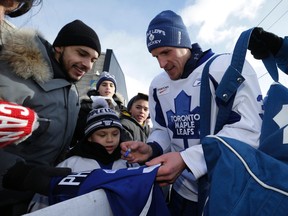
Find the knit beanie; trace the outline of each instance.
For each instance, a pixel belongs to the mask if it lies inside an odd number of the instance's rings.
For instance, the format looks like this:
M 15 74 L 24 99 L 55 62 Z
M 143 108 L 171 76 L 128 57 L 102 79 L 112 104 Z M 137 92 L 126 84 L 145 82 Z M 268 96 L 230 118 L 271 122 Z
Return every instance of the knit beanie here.
M 172 11 L 166 10 L 157 15 L 150 23 L 147 30 L 146 35 L 146 39 L 147 47 L 150 53 L 154 49 L 160 47 L 166 47 L 164 46 L 170 47 L 191 48 L 191 44 L 188 32 L 186 26 L 185 26 L 181 17 Z
M 87 117 L 87 120 L 85 130 L 85 137 L 87 138 L 92 135 L 95 131 L 100 129 L 107 128 L 116 127 L 120 129 L 121 132 L 122 128 L 122 125 L 118 116 L 115 111 L 109 108 L 97 108 L 99 109 L 94 109 L 90 111 Z
M 114 75 L 112 75 L 108 72 L 104 71 L 105 72 L 102 72 L 96 85 L 96 90 L 100 89 L 99 88 L 99 87 L 103 81 L 108 81 L 106 80 L 113 82 L 115 87 L 115 94 L 116 92 L 117 83 Z
M 67 24 L 61 29 L 56 38 L 53 44 L 54 47 L 69 46 L 84 46 L 89 47 L 95 50 L 99 55 L 100 57 L 101 51 L 101 47 L 100 42 L 98 36 L 94 30 L 81 21 L 80 20 L 76 20 Z

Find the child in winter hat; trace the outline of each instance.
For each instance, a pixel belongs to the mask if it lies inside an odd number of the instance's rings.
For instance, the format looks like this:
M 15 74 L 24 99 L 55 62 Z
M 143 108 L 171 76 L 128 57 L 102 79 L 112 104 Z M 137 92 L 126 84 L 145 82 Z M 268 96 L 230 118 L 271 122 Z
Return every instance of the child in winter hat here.
M 85 129 L 85 137 L 88 139 L 95 131 L 100 129 L 113 127 L 118 128 L 121 132 L 122 128 L 122 123 L 121 125 L 120 120 L 116 112 L 113 110 L 107 107 L 108 108 L 101 108 L 93 109 L 89 114 L 87 118 L 87 121 Z
M 114 99 L 115 97 L 116 99 L 116 93 L 117 83 L 114 75 L 113 75 L 108 72 L 104 71 L 105 72 L 102 72 L 96 85 L 96 94 L 90 97 L 93 101 L 93 104 L 95 104 L 95 99 L 99 98 L 97 97 L 102 97 L 106 99 L 108 103 L 110 108 L 115 109 L 116 109 L 117 105 L 117 104 Z M 110 86 L 110 83 L 106 85 L 104 85 L 100 90 L 100 88 L 104 81 L 109 81 L 113 83 L 114 87 L 114 89 Z M 109 85 L 109 90 L 107 89 L 107 85 Z
M 74 21 L 67 24 L 61 29 L 54 41 L 53 46 L 53 47 L 70 46 L 84 46 L 89 47 L 95 50 L 99 55 L 100 57 L 101 51 L 101 47 L 100 42 L 98 36 L 94 30 L 81 21 L 79 20 L 74 20 Z
M 102 72 L 96 85 L 96 89 L 98 92 L 99 88 L 99 87 L 103 81 L 108 81 L 106 80 L 113 82 L 113 83 L 115 87 L 115 92 L 113 93 L 116 93 L 117 83 L 114 75 L 113 75 L 108 72 L 104 71 L 105 72 Z
M 166 10 L 157 15 L 154 19 L 152 19 L 148 27 L 146 34 L 146 39 L 147 47 L 150 53 L 154 49 L 160 47 L 174 47 L 187 48 L 191 48 L 191 43 L 187 29 L 183 22 L 182 18 L 171 10 Z
M 96 85 L 96 88 L 90 89 L 87 93 L 88 99 L 82 99 L 79 114 L 77 125 L 74 134 L 74 139 L 72 145 L 80 140 L 84 137 L 85 119 L 86 121 L 87 116 L 91 110 L 102 103 L 104 98 L 108 103 L 110 108 L 115 110 L 119 113 L 122 108 L 122 104 L 124 104 L 120 99 L 119 94 L 116 95 L 116 85 L 117 85 L 115 77 L 107 72 L 103 71 L 105 72 L 102 72 Z M 111 84 L 109 88 L 105 85 L 100 85 L 105 81 L 111 81 L 114 85 L 112 89 L 111 85 L 113 84 L 109 83 L 110 84 Z
M 97 169 L 112 169 L 114 170 L 124 168 L 140 166 L 137 163 L 129 164 L 125 160 L 121 159 L 121 152 L 120 145 L 121 141 L 122 125 L 119 118 L 114 110 L 108 108 L 108 104 L 105 105 L 92 110 L 89 114 L 87 120 L 84 139 L 77 143 L 69 152 L 66 159 L 56 166 L 59 167 L 67 167 L 71 168 L 72 172 L 79 172 Z M 30 204 L 30 210 L 35 211 L 49 205 L 48 197 L 37 194 L 36 195 Z
M 67 156 L 78 156 L 95 160 L 99 164 L 100 168 L 111 169 L 113 168 L 113 164 L 117 161 L 118 166 L 122 166 L 116 168 L 123 168 L 127 166 L 120 161 L 121 157 L 121 153 L 120 144 L 123 132 L 123 128 L 119 118 L 116 112 L 108 107 L 107 102 L 105 107 L 101 107 L 94 109 L 88 114 L 85 129 L 85 134 L 83 139 L 79 142 L 76 145 L 70 152 Z

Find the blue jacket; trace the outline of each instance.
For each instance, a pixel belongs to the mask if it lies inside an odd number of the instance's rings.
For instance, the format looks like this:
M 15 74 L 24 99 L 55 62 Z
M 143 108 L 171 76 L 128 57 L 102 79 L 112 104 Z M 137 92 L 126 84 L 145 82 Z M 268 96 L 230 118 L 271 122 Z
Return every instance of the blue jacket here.
M 286 37 L 288 36 L 284 37 L 283 43 L 280 49 L 275 57 L 275 59 L 279 68 L 284 72 L 287 74 L 288 74 L 288 37 Z
M 222 216 L 229 215 L 242 216 L 257 215 L 266 216 L 276 215 L 278 216 L 287 215 L 288 209 L 288 165 L 240 141 L 227 138 L 223 138 L 223 142 L 215 137 L 204 137 L 203 144 L 203 148 L 207 165 L 210 185 L 210 191 L 208 199 L 204 209 L 204 215 Z
M 205 137 L 202 144 L 207 165 L 210 186 L 209 199 L 204 209 L 205 215 L 232 215 L 270 215 L 287 215 L 288 209 L 288 183 L 286 179 L 288 178 L 288 140 L 286 135 L 288 128 L 287 110 L 288 98 L 288 89 L 279 83 L 274 83 L 270 88 L 268 92 L 268 96 L 265 100 L 264 114 L 261 132 L 259 149 L 256 149 L 240 141 L 227 138 L 220 139 L 216 137 Z

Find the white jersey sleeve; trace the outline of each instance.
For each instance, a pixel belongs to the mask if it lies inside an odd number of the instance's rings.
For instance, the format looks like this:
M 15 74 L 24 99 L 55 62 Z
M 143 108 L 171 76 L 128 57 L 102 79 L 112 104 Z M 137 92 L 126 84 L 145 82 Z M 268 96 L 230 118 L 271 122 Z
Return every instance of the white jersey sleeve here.
M 244 76 L 245 80 L 239 88 L 235 97 L 232 109 L 232 114 L 230 118 L 231 123 L 225 124 L 222 129 L 217 134 L 217 135 L 236 139 L 244 142 L 255 148 L 258 148 L 262 121 L 261 116 L 263 112 L 262 108 L 263 100 L 260 87 L 259 87 L 257 75 L 249 63 L 246 60 L 243 68 L 242 75 Z M 201 153 L 203 156 L 203 150 L 193 146 L 195 148 L 187 149 L 181 153 L 181 155 L 186 164 L 192 171 L 196 178 L 198 178 L 205 174 L 207 170 L 205 163 L 204 156 L 200 157 Z M 230 58 L 224 55 L 219 57 L 211 64 L 210 73 L 215 80 L 219 83 L 223 75 L 220 71 L 223 70 L 223 62 L 228 65 Z M 211 117 L 211 134 L 213 134 L 218 111 L 216 104 L 215 90 L 210 80 L 210 88 L 212 92 L 212 108 L 214 103 L 215 109 L 212 110 Z M 237 117 L 240 119 L 236 121 Z M 191 158 L 195 158 L 192 161 Z

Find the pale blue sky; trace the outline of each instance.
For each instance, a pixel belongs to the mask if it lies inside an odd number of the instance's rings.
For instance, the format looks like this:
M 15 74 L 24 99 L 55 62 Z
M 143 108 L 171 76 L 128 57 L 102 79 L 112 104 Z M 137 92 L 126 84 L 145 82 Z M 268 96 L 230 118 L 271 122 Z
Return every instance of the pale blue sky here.
M 9 21 L 20 28 L 31 27 L 38 30 L 52 43 L 58 32 L 64 25 L 76 19 L 80 19 L 93 28 L 98 34 L 101 41 L 103 52 L 107 49 L 113 49 L 125 75 L 129 99 L 139 91 L 148 94 L 148 88 L 153 77 L 161 71 L 156 60 L 152 58 L 146 47 L 145 40 L 145 33 L 150 20 L 159 13 L 164 10 L 170 9 L 181 15 L 185 23 L 188 27 L 192 42 L 198 42 L 204 50 L 211 48 L 216 52 L 232 52 L 235 41 L 241 32 L 257 25 L 261 22 L 260 26 L 276 33 L 281 36 L 288 35 L 288 0 L 279 0 L 275 1 L 261 0 L 183 0 L 179 1 L 173 0 L 147 0 L 143 1 L 129 0 L 86 0 L 82 1 L 76 0 L 43 0 L 42 8 L 36 7 L 26 15 Z M 257 71 L 259 78 L 265 73 L 260 61 L 256 61 L 247 53 L 247 58 Z M 271 82 L 268 75 L 259 79 L 264 94 L 268 87 Z M 279 4 L 273 11 L 273 9 L 279 2 Z M 288 83 L 285 78 L 283 82 Z

